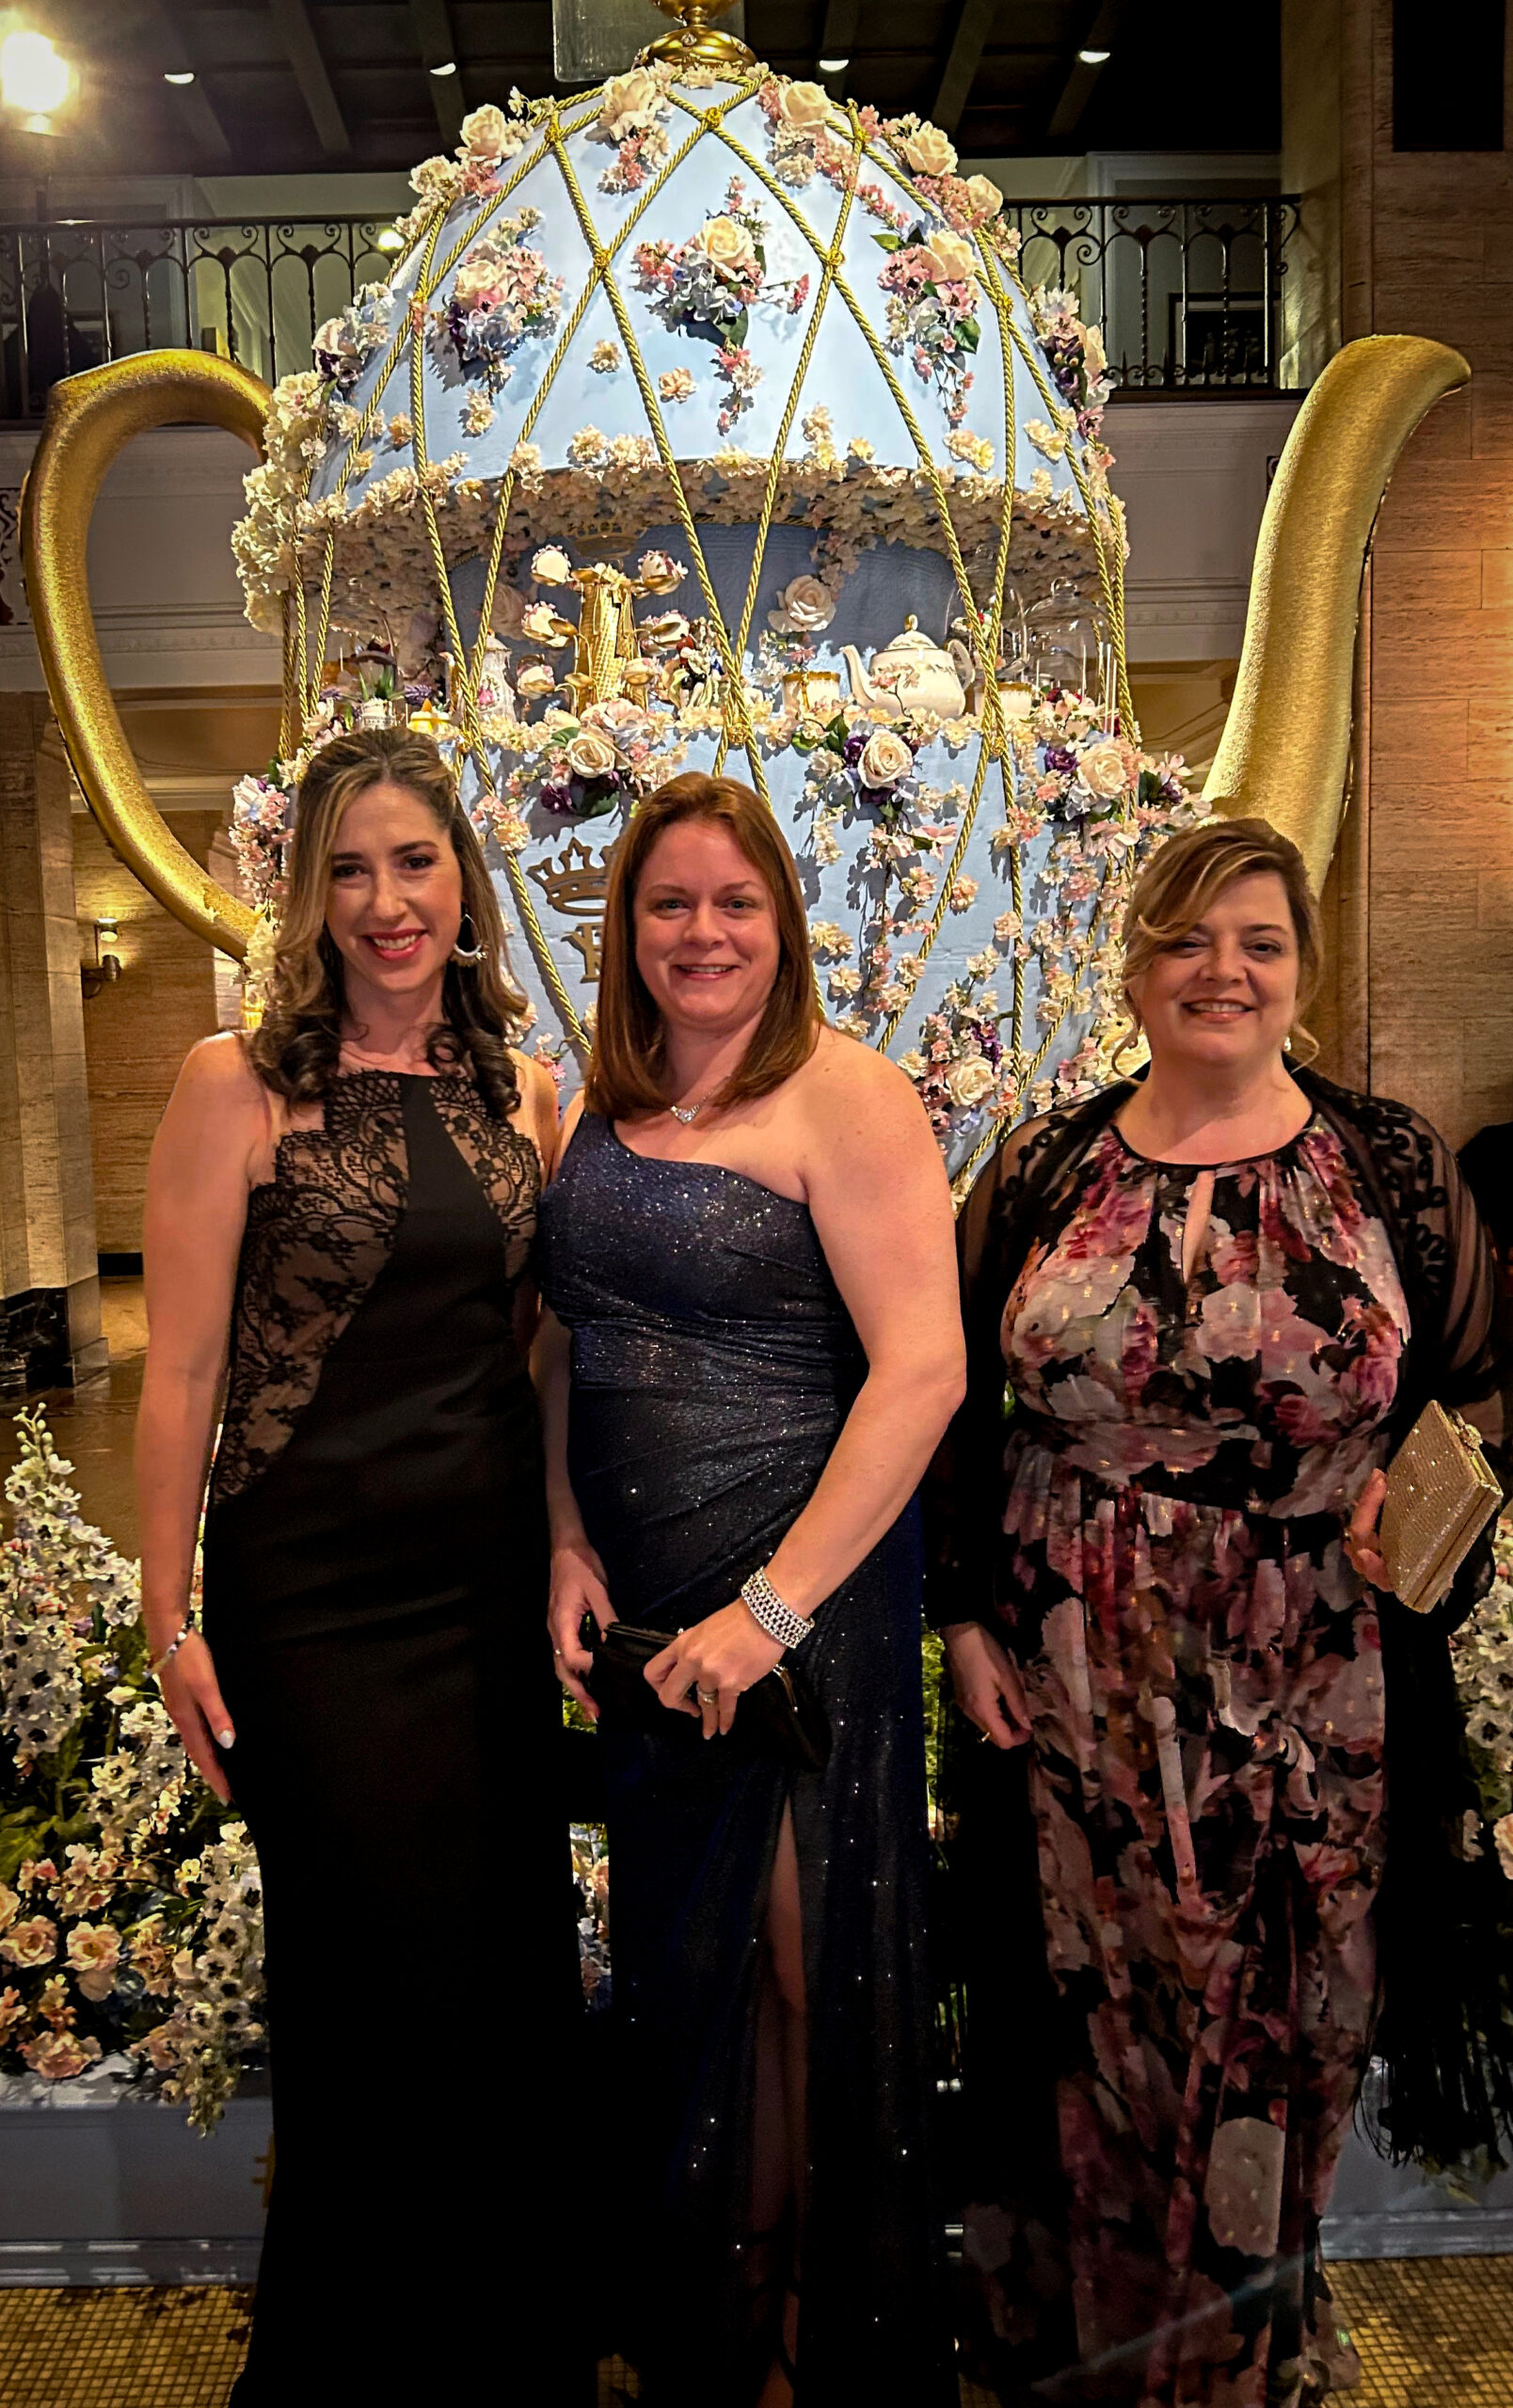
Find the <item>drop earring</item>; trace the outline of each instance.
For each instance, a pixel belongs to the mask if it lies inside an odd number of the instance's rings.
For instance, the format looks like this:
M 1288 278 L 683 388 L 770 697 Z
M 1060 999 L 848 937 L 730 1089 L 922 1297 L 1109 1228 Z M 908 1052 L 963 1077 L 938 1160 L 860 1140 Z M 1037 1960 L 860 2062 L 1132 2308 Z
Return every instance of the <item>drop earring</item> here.
M 473 967 L 484 959 L 486 948 L 478 942 L 476 930 L 470 913 L 463 912 L 451 958 L 460 964 Z M 469 945 L 462 944 L 462 929 L 465 925 L 469 931 Z

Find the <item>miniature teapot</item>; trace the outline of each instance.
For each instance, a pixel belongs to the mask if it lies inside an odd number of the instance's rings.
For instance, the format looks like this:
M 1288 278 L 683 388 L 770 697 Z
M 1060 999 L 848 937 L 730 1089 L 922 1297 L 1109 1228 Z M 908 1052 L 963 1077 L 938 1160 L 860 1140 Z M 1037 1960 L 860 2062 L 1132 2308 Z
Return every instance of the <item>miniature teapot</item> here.
M 869 676 L 852 644 L 842 648 L 854 698 L 869 707 L 895 707 L 948 720 L 962 717 L 967 700 L 953 657 L 919 629 L 916 617 L 909 615 L 903 631 L 873 656 Z

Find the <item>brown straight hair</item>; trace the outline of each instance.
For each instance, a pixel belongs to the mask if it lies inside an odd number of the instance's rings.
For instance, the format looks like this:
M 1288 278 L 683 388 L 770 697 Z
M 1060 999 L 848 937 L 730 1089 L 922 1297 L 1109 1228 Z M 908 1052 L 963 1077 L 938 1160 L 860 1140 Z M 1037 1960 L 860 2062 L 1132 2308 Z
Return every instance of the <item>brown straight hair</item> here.
M 1324 964 L 1321 918 L 1299 848 L 1260 816 L 1215 816 L 1168 840 L 1154 854 L 1139 877 L 1128 902 L 1123 928 L 1125 1000 L 1138 1028 L 1139 1017 L 1128 992 L 1129 982 L 1149 968 L 1153 959 L 1192 930 L 1220 894 L 1242 877 L 1270 873 L 1279 877 L 1284 888 L 1298 952 L 1298 1011 L 1300 1017 L 1315 993 Z M 1289 1042 L 1305 1061 L 1320 1050 L 1299 1017 L 1294 1024 Z
M 607 893 L 595 1044 L 585 1081 L 586 1108 L 611 1120 L 642 1117 L 667 1109 L 664 1023 L 636 965 L 634 912 L 637 889 L 654 848 L 665 831 L 687 820 L 704 820 L 725 826 L 765 884 L 773 903 L 780 947 L 778 970 L 762 1019 L 738 1069 L 714 1100 L 725 1106 L 772 1092 L 809 1060 L 823 1020 L 813 978 L 805 908 L 794 862 L 770 810 L 751 788 L 734 780 L 691 772 L 668 782 L 638 807 L 614 849 Z
M 342 958 L 325 924 L 332 859 L 342 816 L 350 804 L 374 785 L 389 783 L 416 797 L 449 841 L 461 871 L 463 907 L 483 957 L 476 964 L 448 960 L 443 981 L 441 1022 L 430 1033 L 426 1056 L 433 1069 L 462 1068 L 470 1070 L 495 1117 L 513 1114 L 520 1098 L 509 1044 L 527 1005 L 508 976 L 502 917 L 478 837 L 460 802 L 454 775 L 431 739 L 400 728 L 341 735 L 314 754 L 300 784 L 266 1007 L 247 1049 L 264 1085 L 296 1103 L 324 1099 L 337 1076 L 345 990 Z

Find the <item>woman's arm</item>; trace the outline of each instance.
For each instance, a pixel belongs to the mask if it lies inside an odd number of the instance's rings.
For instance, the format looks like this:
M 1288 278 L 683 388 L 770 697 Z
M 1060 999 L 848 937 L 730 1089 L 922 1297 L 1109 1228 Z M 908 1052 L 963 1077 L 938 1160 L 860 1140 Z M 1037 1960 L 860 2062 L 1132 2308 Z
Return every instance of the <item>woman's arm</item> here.
M 551 1577 L 549 1626 L 559 1679 L 593 1719 L 598 1712 L 582 1683 L 593 1660 L 579 1638 L 584 1614 L 592 1612 L 602 1630 L 613 1618 L 601 1562 L 588 1540 L 568 1475 L 567 1446 L 570 1385 L 570 1337 L 553 1312 L 542 1307 L 531 1366 L 541 1409 L 551 1551 Z M 569 1106 L 557 1139 L 556 1158 L 559 1164 L 582 1111 L 581 1095 Z
M 948 1186 L 938 1149 L 912 1085 L 895 1067 L 867 1049 L 835 1041 L 813 1066 L 796 1103 L 802 1114 L 800 1164 L 817 1232 L 867 1356 L 868 1370 L 810 1499 L 783 1537 L 766 1571 L 785 1603 L 807 1618 L 841 1584 L 891 1528 L 913 1495 L 963 1392 L 964 1361 Z M 691 1687 L 720 1695 L 703 1715 L 707 1735 L 730 1727 L 740 1691 L 772 1669 L 782 1652 L 739 1601 L 686 1633 L 647 1669 L 667 1704 L 687 1706 Z
M 150 1164 L 144 1227 L 145 1291 L 150 1335 L 136 1429 L 135 1463 L 142 1555 L 142 1612 L 149 1648 L 154 1657 L 167 1648 L 187 1617 L 198 1531 L 230 1329 L 239 1251 L 255 1163 L 267 1145 L 267 1101 L 234 1036 L 212 1038 L 193 1050 L 180 1075 L 155 1139 Z M 204 1640 L 198 1634 L 183 1643 L 159 1675 L 166 1703 L 194 1764 L 222 1800 L 231 1794 L 215 1749 L 231 1747 L 234 1736 Z

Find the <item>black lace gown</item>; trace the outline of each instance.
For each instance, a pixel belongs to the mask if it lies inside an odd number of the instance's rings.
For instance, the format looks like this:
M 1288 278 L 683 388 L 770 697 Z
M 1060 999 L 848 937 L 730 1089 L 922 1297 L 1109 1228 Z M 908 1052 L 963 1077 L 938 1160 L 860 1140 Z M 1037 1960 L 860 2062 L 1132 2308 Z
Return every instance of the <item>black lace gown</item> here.
M 540 2338 L 560 2248 L 549 2179 L 560 2147 L 543 2067 L 563 2062 L 580 2006 L 566 1832 L 554 1788 L 561 1712 L 544 1625 L 547 1556 L 538 1423 L 521 1346 L 522 1291 L 540 1182 L 537 1155 L 523 1131 L 490 1117 L 468 1079 L 363 1072 L 337 1082 L 321 1130 L 284 1136 L 274 1179 L 250 1196 L 233 1319 L 230 1386 L 205 1531 L 205 1626 L 237 1735 L 226 1767 L 258 1851 L 264 1890 L 277 2169 L 241 2408 L 296 2399 L 408 2400 L 528 2332 Z M 487 2281 L 478 2261 L 480 2189 L 487 2195 Z
M 600 1722 L 608 1806 L 618 2091 L 627 2337 L 656 2399 L 742 2408 L 772 2353 L 764 2300 L 754 2296 L 751 2204 L 755 2014 L 764 1905 L 784 1804 L 790 1798 L 799 1866 L 809 2030 L 808 2177 L 798 2354 L 800 2401 L 938 2404 L 957 2396 L 945 2355 L 926 2159 L 931 1991 L 924 1934 L 928 1865 L 922 1736 L 919 1548 L 912 1510 L 820 1609 L 797 1661 L 829 1712 L 834 1750 L 824 1774 L 793 1773 L 741 1738 L 705 1742 L 693 1720 L 669 1712 L 652 1733 Z M 573 1339 L 569 1459 L 573 1488 L 620 1619 L 675 1631 L 725 1606 L 773 1550 L 814 1490 L 867 1367 L 805 1207 L 719 1166 L 642 1159 L 602 1119 L 585 1115 L 541 1207 L 542 1290 Z

